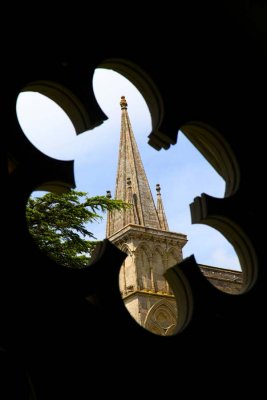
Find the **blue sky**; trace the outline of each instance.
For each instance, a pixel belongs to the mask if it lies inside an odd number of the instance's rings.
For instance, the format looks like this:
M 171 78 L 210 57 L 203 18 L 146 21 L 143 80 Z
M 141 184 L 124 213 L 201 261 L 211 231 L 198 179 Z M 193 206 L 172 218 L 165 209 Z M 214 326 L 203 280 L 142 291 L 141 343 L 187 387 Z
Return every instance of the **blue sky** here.
M 192 225 L 190 216 L 189 205 L 196 196 L 206 193 L 215 197 L 224 197 L 225 184 L 223 180 L 181 132 L 179 132 L 178 142 L 168 150 L 157 151 L 147 144 L 147 137 L 151 130 L 151 119 L 146 103 L 138 91 L 130 82 L 120 75 L 110 70 L 98 69 L 95 73 L 93 82 L 95 94 L 99 104 L 109 119 L 99 127 L 76 136 L 73 125 L 62 109 L 49 99 L 37 93 L 24 92 L 19 95 L 17 103 L 17 113 L 20 124 L 28 139 L 40 150 L 51 157 L 63 160 L 74 160 L 75 176 L 77 189 L 88 192 L 90 196 L 106 194 L 106 190 L 110 190 L 114 195 L 120 131 L 121 113 L 119 102 L 122 95 L 126 96 L 131 123 L 154 198 L 156 199 L 155 185 L 160 182 L 162 196 L 170 230 L 186 234 L 188 238 L 188 242 L 184 248 L 184 257 L 194 254 L 198 263 L 233 269 L 240 269 L 239 262 L 231 245 L 219 232 L 203 225 Z M 105 238 L 105 218 L 101 224 L 93 223 L 88 228 L 100 239 Z

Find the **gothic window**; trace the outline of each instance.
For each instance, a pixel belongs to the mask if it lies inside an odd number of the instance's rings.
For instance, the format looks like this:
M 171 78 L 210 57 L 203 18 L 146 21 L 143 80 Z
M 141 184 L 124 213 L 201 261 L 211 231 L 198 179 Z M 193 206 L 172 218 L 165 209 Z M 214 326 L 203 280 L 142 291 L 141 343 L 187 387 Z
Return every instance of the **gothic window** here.
M 178 256 L 177 252 L 176 252 L 172 249 L 170 249 L 167 254 L 167 268 L 169 268 L 177 264 L 178 261 L 181 261 L 179 256 Z
M 154 304 L 150 309 L 147 314 L 144 325 L 146 329 L 156 334 L 164 336 L 168 336 L 174 334 L 175 328 L 177 321 L 177 311 L 176 307 L 174 303 L 172 304 L 168 301 L 164 300 L 160 300 Z
M 146 289 L 148 290 L 152 288 L 151 279 L 150 269 L 150 265 L 148 256 L 146 252 L 143 248 L 138 249 L 137 260 L 137 264 L 136 262 L 137 268 L 137 273 L 139 278 L 140 284 L 140 289 Z
M 163 278 L 164 268 L 163 259 L 162 255 L 159 250 L 156 250 L 153 255 L 153 261 L 152 263 L 153 267 L 154 283 L 156 291 L 160 291 L 162 292 L 166 291 L 166 282 L 164 276 Z

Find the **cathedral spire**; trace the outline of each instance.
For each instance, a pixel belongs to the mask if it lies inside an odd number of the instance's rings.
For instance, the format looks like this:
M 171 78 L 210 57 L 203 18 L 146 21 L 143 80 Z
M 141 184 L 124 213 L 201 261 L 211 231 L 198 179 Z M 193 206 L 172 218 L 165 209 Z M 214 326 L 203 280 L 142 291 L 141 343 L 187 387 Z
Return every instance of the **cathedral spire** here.
M 119 280 L 119 286 L 125 306 L 136 320 L 142 326 L 155 333 L 163 335 L 171 334 L 175 329 L 177 317 L 177 311 L 176 302 L 172 291 L 164 277 L 166 269 L 175 265 L 182 260 L 182 249 L 187 240 L 185 235 L 169 231 L 161 197 L 159 183 L 156 187 L 157 193 L 157 207 L 156 209 L 131 126 L 127 110 L 127 101 L 123 95 L 120 102 L 121 110 L 121 128 L 115 198 L 131 203 L 131 207 L 124 210 L 108 212 L 107 225 L 107 238 L 124 253 L 128 254 L 120 269 Z M 111 198 L 111 194 L 109 190 L 106 197 Z
M 107 236 L 111 235 L 129 224 L 133 224 L 162 230 L 160 220 L 154 202 L 145 172 L 134 136 L 127 110 L 128 104 L 123 95 L 120 102 L 121 110 L 121 127 L 118 165 L 116 183 L 115 199 L 123 200 L 132 203 L 132 208 L 125 210 L 112 212 L 109 218 L 107 229 Z
M 156 185 L 157 197 L 157 210 L 160 226 L 161 229 L 166 231 L 170 231 L 169 230 L 167 219 L 165 213 L 161 196 L 161 189 L 159 184 Z

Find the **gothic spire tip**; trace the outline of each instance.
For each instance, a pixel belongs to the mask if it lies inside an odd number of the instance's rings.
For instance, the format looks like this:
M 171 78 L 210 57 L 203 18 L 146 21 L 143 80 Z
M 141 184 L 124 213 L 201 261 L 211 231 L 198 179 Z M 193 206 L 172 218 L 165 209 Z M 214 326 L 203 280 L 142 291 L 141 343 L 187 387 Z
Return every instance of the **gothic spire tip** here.
M 156 189 L 158 196 L 160 193 L 161 189 L 160 184 L 156 184 Z
M 127 106 L 128 106 L 127 102 L 125 98 L 125 96 L 121 96 L 121 98 L 120 105 L 122 110 L 125 109 L 127 110 Z

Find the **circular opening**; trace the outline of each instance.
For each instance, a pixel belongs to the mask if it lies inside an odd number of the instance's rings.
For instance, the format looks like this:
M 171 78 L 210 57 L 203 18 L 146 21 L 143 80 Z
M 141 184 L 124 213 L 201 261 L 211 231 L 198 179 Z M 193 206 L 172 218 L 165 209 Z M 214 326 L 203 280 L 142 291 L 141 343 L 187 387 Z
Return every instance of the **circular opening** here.
M 25 135 L 34 146 L 43 153 L 53 158 L 61 160 L 69 160 L 74 159 L 75 154 L 73 148 L 76 137 L 74 126 L 66 113 L 53 101 L 46 96 L 36 92 L 25 91 L 19 94 L 17 101 L 17 115 L 19 123 Z
M 147 137 L 151 130 L 151 118 L 146 104 L 142 96 L 132 84 L 116 72 L 102 69 L 97 69 L 94 76 L 94 91 L 99 104 L 110 119 L 99 127 L 76 136 L 72 126 L 70 136 L 62 139 L 52 135 L 53 139 L 49 141 L 44 135 L 41 140 L 36 127 L 46 124 L 46 120 L 38 120 L 37 111 L 28 113 L 29 124 L 35 133 L 31 139 L 35 146 L 47 154 L 59 159 L 74 159 L 75 177 L 78 191 L 86 192 L 90 198 L 96 196 L 105 196 L 107 191 L 111 191 L 111 197 L 115 198 L 115 192 L 122 119 L 122 111 L 119 103 L 122 95 L 126 96 L 128 104 L 128 113 L 140 156 L 135 156 L 139 168 L 136 174 L 140 177 L 140 167 L 144 169 L 153 194 L 156 212 L 160 221 L 160 227 L 156 236 L 162 235 L 162 240 L 156 241 L 153 229 L 147 236 L 146 224 L 150 217 L 148 212 L 141 215 L 137 205 L 136 180 L 125 175 L 127 199 L 132 205 L 130 209 L 124 213 L 125 223 L 119 235 L 111 231 L 108 234 L 109 239 L 120 247 L 127 248 L 128 256 L 133 258 L 133 271 L 128 267 L 129 259 L 121 269 L 120 282 L 129 278 L 123 278 L 123 273 L 130 278 L 121 291 L 127 291 L 127 300 L 122 293 L 126 306 L 130 303 L 129 299 L 137 296 L 128 308 L 144 328 L 149 326 L 147 317 L 153 308 L 154 316 L 161 324 L 162 334 L 174 333 L 174 321 L 177 316 L 175 309 L 175 299 L 171 288 L 163 276 L 164 272 L 188 254 L 195 253 L 198 263 L 217 267 L 231 269 L 239 265 L 234 252 L 224 252 L 225 243 L 219 241 L 215 234 L 204 234 L 202 226 L 194 232 L 197 226 L 192 226 L 190 220 L 189 205 L 195 197 L 204 192 L 217 197 L 224 197 L 225 184 L 223 180 L 183 134 L 179 132 L 178 144 L 167 151 L 157 152 L 147 144 Z M 89 225 L 88 231 L 93 232 L 94 236 L 100 240 L 106 237 L 106 224 L 112 214 L 102 214 L 100 209 L 99 214 L 105 217 L 102 224 Z M 133 304 L 139 304 L 138 296 L 146 299 L 142 320 L 133 309 Z M 220 263 L 210 256 L 216 252 L 227 255 Z M 131 219 L 133 215 L 135 219 L 130 233 L 124 229 Z M 49 146 L 49 150 L 38 144 L 39 140 Z M 150 194 L 145 205 L 152 204 Z M 52 119 L 59 121 L 55 110 Z M 59 126 L 55 129 L 62 132 L 66 129 Z M 166 315 L 166 323 L 162 322 L 163 315 Z M 47 132 L 51 128 L 44 127 L 43 132 Z M 64 146 L 64 154 L 58 153 Z M 160 183 L 161 191 L 155 189 Z M 164 227 L 165 219 L 169 225 Z M 152 301 L 153 295 L 157 301 Z M 124 273 L 125 268 L 130 271 Z M 135 240 L 135 235 L 140 237 Z M 143 254 L 139 254 L 143 248 Z M 162 302 L 155 306 L 158 301 Z M 169 321 L 167 325 L 167 314 Z M 188 240 L 186 245 L 186 235 Z

